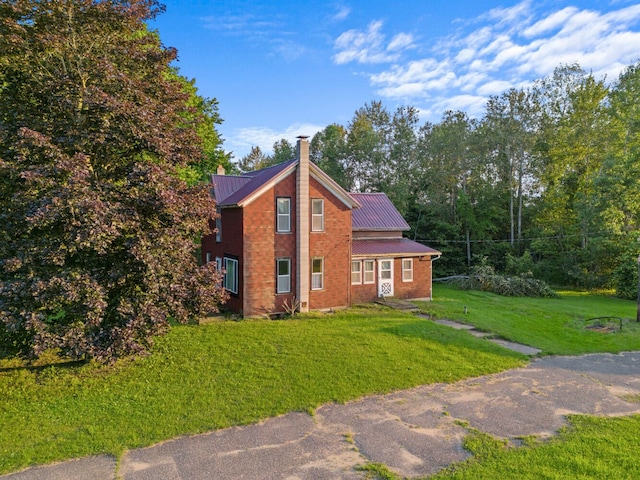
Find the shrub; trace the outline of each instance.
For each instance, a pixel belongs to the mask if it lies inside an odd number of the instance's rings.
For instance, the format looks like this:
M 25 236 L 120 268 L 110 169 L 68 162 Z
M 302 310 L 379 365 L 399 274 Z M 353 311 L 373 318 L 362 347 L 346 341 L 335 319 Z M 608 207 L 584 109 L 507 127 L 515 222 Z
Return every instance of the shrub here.
M 616 296 L 620 298 L 631 300 L 636 300 L 638 293 L 638 267 L 636 258 L 629 257 L 616 268 L 613 274 L 613 285 L 616 291 Z
M 524 274 L 517 276 L 508 276 L 496 274 L 493 267 L 483 262 L 479 266 L 473 267 L 470 275 L 455 281 L 456 285 L 463 289 L 470 290 L 478 290 L 490 292 L 506 296 L 540 297 L 553 298 L 558 296 L 555 291 L 548 286 L 545 282 L 534 278 L 529 274 Z

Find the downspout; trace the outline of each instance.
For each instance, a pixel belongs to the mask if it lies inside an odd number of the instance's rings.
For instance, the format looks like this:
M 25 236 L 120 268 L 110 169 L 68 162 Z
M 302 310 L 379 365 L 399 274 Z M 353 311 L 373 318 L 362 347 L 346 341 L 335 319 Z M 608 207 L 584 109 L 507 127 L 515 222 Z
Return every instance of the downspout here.
M 433 262 L 441 257 L 441 255 L 439 255 L 434 258 L 435 257 L 431 257 L 430 266 L 430 290 L 429 301 L 433 301 Z
M 349 255 L 348 254 L 349 261 L 348 266 L 349 266 L 348 270 L 347 285 L 347 307 L 351 307 L 352 297 L 352 234 L 353 233 L 349 234 L 347 239 Z M 361 267 L 361 273 L 362 271 L 362 265 Z

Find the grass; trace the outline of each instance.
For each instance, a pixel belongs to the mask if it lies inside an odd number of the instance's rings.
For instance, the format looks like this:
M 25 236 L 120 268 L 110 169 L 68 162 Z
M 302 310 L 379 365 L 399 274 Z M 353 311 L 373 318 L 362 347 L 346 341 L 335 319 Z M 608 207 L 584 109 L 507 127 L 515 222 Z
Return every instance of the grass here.
M 520 448 L 508 448 L 504 442 L 481 432 L 472 432 L 465 440 L 465 447 L 475 454 L 471 459 L 444 470 L 437 475 L 428 477 L 432 480 L 452 479 L 457 480 L 475 480 L 503 478 L 525 480 L 614 479 L 618 480 L 640 478 L 640 443 L 637 438 L 640 427 L 640 415 L 627 417 L 613 418 L 604 418 L 589 416 L 570 416 L 569 425 L 561 430 L 559 435 L 543 443 L 529 440 L 528 445 Z
M 544 354 L 571 355 L 600 352 L 608 352 L 615 353 L 640 349 L 640 325 L 636 321 L 636 303 L 603 295 L 588 294 L 583 292 L 561 291 L 559 299 L 521 298 L 501 296 L 485 292 L 458 290 L 452 287 L 436 284 L 434 288 L 434 303 L 420 303 L 422 310 L 438 318 L 445 318 L 470 324 L 481 330 L 489 331 L 505 339 L 542 349 Z M 585 329 L 587 318 L 613 316 L 623 318 L 623 329 L 614 333 L 602 333 Z M 468 314 L 464 313 L 466 305 Z
M 52 355 L 30 366 L 16 359 L 0 359 L 0 474 L 37 464 L 100 453 L 119 456 L 127 449 L 149 445 L 173 437 L 244 424 L 291 411 L 309 411 L 326 402 L 343 402 L 368 395 L 439 382 L 451 382 L 523 365 L 525 357 L 460 331 L 429 322 L 409 314 L 376 307 L 361 307 L 331 315 L 313 314 L 287 321 L 222 321 L 200 326 L 178 326 L 156 342 L 151 356 L 106 367 L 94 364 L 62 363 Z M 535 299 L 503 297 L 487 293 L 462 291 L 436 284 L 433 302 L 419 305 L 432 316 L 463 321 L 507 339 L 541 348 L 544 354 L 576 354 L 596 352 L 616 352 L 640 349 L 640 325 L 635 323 L 635 303 L 602 296 L 562 291 L 560 299 Z M 466 475 L 466 469 L 488 469 L 457 478 L 528 478 L 518 470 L 496 470 L 499 463 L 537 473 L 535 478 L 632 478 L 622 475 L 598 476 L 618 454 L 623 465 L 638 456 L 637 435 L 633 446 L 628 445 L 628 432 L 638 432 L 640 418 L 600 419 L 574 417 L 572 427 L 548 443 L 513 450 L 479 432 L 471 433 L 465 444 L 478 455 L 475 459 L 445 474 Z M 586 319 L 601 316 L 625 317 L 622 332 L 604 334 L 586 330 Z M 368 464 L 362 468 L 372 478 L 396 478 L 384 465 Z M 592 460 L 581 460 L 582 452 L 590 452 Z M 540 469 L 530 467 L 540 461 Z
M 253 422 L 290 411 L 309 411 L 326 402 L 342 402 L 368 395 L 437 382 L 449 382 L 523 365 L 525 357 L 459 331 L 432 323 L 409 314 L 378 308 L 358 308 L 332 315 L 311 315 L 302 319 L 282 321 L 223 321 L 201 326 L 177 326 L 166 336 L 158 339 L 151 356 L 133 361 L 123 361 L 111 367 L 58 363 L 51 357 L 29 366 L 15 359 L 0 360 L 0 474 L 37 464 L 100 453 L 120 455 L 127 449 L 149 445 L 169 438 Z

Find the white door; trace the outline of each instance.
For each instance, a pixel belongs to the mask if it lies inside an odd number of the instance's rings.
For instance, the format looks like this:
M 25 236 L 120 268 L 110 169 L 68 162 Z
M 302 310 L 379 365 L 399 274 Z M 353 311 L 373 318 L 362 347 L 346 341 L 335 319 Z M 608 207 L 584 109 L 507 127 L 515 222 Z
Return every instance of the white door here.
M 382 259 L 378 261 L 378 297 L 390 297 L 394 295 L 393 261 L 392 259 Z

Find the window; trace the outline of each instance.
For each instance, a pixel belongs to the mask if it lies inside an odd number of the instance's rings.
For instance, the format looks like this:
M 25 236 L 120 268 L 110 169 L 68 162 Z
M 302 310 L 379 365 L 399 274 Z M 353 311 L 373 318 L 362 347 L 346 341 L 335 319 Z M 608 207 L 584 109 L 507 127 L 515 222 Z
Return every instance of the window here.
M 206 252 L 205 258 L 205 262 L 206 264 L 210 263 L 212 259 L 212 255 L 211 252 Z
M 284 233 L 291 232 L 291 199 L 286 197 L 278 197 L 277 200 L 277 232 Z
M 323 276 L 324 278 L 323 270 L 324 272 L 323 263 L 323 258 L 312 258 L 312 281 L 311 290 L 319 290 L 323 289 Z
M 353 284 L 361 284 L 362 282 L 362 271 L 361 273 L 362 265 L 362 261 L 360 260 L 354 260 L 353 262 L 352 260 L 351 275 L 352 273 L 351 282 Z
M 277 288 L 276 293 L 280 294 L 283 293 L 289 293 L 291 290 L 291 262 L 290 258 L 280 258 L 276 260 L 277 276 Z
M 237 294 L 238 292 L 238 260 L 225 257 L 224 260 L 224 270 L 225 268 L 224 276 L 223 285 L 226 289 L 232 293 Z
M 217 207 L 216 211 L 217 215 L 215 222 L 216 234 L 216 242 L 221 242 L 222 240 L 222 234 L 221 213 L 221 209 Z
M 375 283 L 375 265 L 374 260 L 364 260 L 364 279 L 363 284 L 371 284 Z
M 217 272 L 221 272 L 222 270 L 222 264 L 223 262 L 221 257 L 215 257 L 215 261 L 216 269 Z M 223 283 L 224 279 L 224 277 L 223 277 L 220 282 Z
M 412 282 L 413 280 L 413 259 L 403 259 L 402 262 L 402 281 L 405 282 Z
M 311 230 L 314 232 L 320 232 L 324 231 L 324 199 L 312 199 L 312 226 Z

